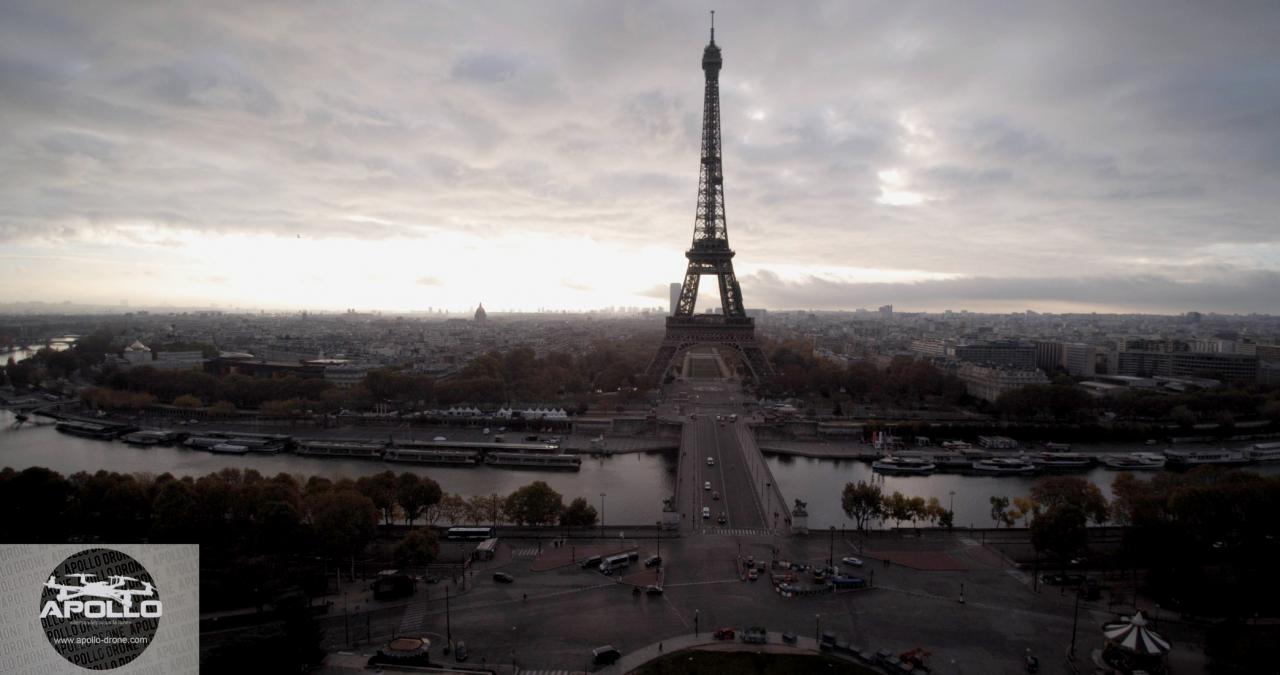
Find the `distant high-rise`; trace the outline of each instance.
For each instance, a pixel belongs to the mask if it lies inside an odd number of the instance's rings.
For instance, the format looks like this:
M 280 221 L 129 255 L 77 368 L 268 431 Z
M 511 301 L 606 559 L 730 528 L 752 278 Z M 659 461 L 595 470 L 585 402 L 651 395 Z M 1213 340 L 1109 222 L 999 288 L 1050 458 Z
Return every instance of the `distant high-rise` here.
M 682 284 L 680 283 L 671 283 L 669 287 L 670 303 L 669 312 L 668 316 L 675 316 L 680 297 Z
M 487 315 L 482 303 L 480 303 L 474 315 L 474 319 L 479 322 L 483 322 L 487 319 Z
M 884 305 L 879 307 L 878 310 L 880 318 L 888 320 L 893 318 L 893 305 Z

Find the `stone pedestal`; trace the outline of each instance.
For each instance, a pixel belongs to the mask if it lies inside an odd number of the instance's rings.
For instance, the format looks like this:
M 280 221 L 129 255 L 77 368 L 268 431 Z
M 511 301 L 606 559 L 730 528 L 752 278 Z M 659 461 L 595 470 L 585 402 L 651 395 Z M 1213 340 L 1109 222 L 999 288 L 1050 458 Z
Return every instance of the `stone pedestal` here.
M 807 504 L 797 499 L 791 515 L 791 531 L 793 535 L 808 535 L 807 518 Z

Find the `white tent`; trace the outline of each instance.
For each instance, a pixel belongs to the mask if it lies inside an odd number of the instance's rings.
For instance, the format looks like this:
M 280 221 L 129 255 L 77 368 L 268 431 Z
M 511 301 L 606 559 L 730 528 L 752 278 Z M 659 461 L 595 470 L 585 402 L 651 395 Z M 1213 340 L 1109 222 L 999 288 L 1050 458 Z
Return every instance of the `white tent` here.
M 1109 642 L 1136 654 L 1157 656 L 1165 654 L 1171 649 L 1170 643 L 1147 627 L 1147 621 L 1141 612 L 1137 612 L 1126 620 L 1108 623 L 1103 626 L 1104 635 Z

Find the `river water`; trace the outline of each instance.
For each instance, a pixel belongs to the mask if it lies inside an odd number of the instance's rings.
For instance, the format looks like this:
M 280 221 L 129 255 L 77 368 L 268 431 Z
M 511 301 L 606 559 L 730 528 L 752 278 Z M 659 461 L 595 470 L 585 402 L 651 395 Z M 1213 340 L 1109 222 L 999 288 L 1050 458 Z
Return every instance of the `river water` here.
M 389 469 L 397 472 L 410 471 L 435 479 L 445 491 L 466 496 L 495 493 L 505 494 L 536 480 L 544 480 L 568 500 L 582 496 L 599 510 L 604 492 L 605 523 L 638 525 L 654 523 L 661 518 L 661 499 L 674 491 L 675 459 L 662 453 L 633 453 L 602 457 L 584 456 L 580 472 L 531 471 L 475 467 L 426 467 L 361 460 L 305 457 L 290 454 L 226 456 L 174 447 L 139 448 L 120 443 L 81 438 L 58 433 L 47 420 L 15 427 L 13 413 L 0 409 L 0 467 L 26 468 L 40 465 L 67 475 L 79 471 L 151 472 L 198 476 L 228 467 L 253 468 L 267 476 L 282 472 L 298 475 L 355 478 Z M 990 496 L 1027 496 L 1035 477 L 938 474 L 927 476 L 883 476 L 873 473 L 868 462 L 768 455 L 768 464 L 786 499 L 807 501 L 810 528 L 851 527 L 841 508 L 841 492 L 846 482 L 877 481 L 886 494 L 897 490 L 908 496 L 937 497 L 944 507 L 954 506 L 956 526 L 991 527 Z M 1110 486 L 1117 472 L 1098 468 L 1079 474 L 1097 485 L 1110 500 Z M 1271 474 L 1280 473 L 1280 464 L 1254 465 L 1250 470 Z

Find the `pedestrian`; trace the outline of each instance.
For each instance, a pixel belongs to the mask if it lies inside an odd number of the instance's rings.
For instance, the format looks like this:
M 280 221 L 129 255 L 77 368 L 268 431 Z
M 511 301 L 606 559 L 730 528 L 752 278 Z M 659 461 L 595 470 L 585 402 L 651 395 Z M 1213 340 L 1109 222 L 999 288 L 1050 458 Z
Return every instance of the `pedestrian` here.
M 659 644 L 659 652 L 662 653 L 663 651 L 663 644 L 661 641 Z

